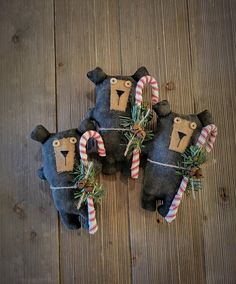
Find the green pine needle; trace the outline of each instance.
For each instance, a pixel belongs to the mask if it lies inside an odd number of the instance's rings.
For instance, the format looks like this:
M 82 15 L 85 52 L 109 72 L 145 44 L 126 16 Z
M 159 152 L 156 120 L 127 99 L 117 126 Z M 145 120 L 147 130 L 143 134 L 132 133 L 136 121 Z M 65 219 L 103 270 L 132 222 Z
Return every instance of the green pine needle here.
M 135 104 L 132 107 L 131 113 L 131 117 L 128 117 L 120 116 L 120 123 L 123 128 L 128 129 L 124 134 L 124 135 L 128 142 L 127 147 L 128 147 L 127 151 L 127 155 L 130 156 L 132 153 L 134 149 L 139 149 L 137 150 L 141 151 L 143 147 L 143 142 L 146 142 L 152 139 L 154 135 L 152 131 L 146 129 L 148 122 L 152 119 L 153 115 L 153 112 L 149 109 L 143 105 L 139 106 Z M 139 124 L 141 128 L 145 131 L 146 135 L 144 138 L 140 138 L 136 136 L 132 132 L 132 128 L 134 124 Z
M 75 175 L 74 179 L 74 183 L 78 183 L 78 182 L 83 180 L 86 178 L 87 182 L 87 183 L 91 185 L 93 189 L 92 191 L 88 193 L 83 189 L 77 189 L 74 194 L 74 198 L 76 199 L 80 199 L 81 195 L 82 197 L 83 195 L 82 204 L 87 202 L 87 197 L 89 196 L 93 198 L 94 204 L 100 203 L 102 199 L 105 195 L 105 191 L 102 185 L 101 185 L 97 182 L 96 177 L 98 173 L 96 171 L 92 162 L 89 163 L 90 167 L 90 169 L 87 179 L 86 176 L 87 172 L 87 171 L 89 167 L 83 166 L 85 165 L 81 162 L 75 166 L 74 170 L 73 175 Z
M 202 183 L 200 179 L 190 175 L 191 169 L 196 168 L 200 169 L 201 165 L 205 163 L 207 161 L 205 148 L 200 148 L 196 146 L 191 146 L 182 154 L 183 160 L 182 164 L 177 165 L 181 168 L 177 170 L 176 169 L 176 174 L 182 176 L 186 176 L 189 180 L 185 191 L 188 195 L 191 190 L 197 191 L 202 189 Z

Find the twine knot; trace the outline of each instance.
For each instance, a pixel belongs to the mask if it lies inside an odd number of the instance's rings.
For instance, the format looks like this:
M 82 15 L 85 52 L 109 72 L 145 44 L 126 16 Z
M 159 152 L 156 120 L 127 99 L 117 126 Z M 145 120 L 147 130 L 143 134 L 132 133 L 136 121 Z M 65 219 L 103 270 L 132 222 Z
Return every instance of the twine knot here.
M 202 178 L 203 177 L 202 170 L 201 168 L 197 167 L 192 167 L 189 172 L 189 174 L 190 176 L 195 178 L 198 179 Z
M 146 133 L 142 127 L 141 128 L 140 124 L 136 123 L 132 126 L 131 131 L 137 138 L 144 139 L 146 137 Z
M 78 188 L 80 189 L 84 189 L 85 192 L 88 193 L 92 192 L 93 188 L 93 185 L 90 183 L 89 183 L 87 179 L 82 179 L 84 180 L 80 180 L 78 183 Z

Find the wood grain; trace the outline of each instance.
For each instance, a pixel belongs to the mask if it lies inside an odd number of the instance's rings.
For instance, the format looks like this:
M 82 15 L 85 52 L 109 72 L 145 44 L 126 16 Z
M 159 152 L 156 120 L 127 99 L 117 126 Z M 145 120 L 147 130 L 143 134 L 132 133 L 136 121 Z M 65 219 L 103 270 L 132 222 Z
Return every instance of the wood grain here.
M 1 169 L 0 188 L 1 195 L 0 202 L 1 213 L 0 224 L 0 258 L 0 264 L 1 283 L 57 283 L 59 279 L 59 269 L 58 260 L 59 253 L 57 215 L 51 200 L 50 191 L 46 185 L 40 181 L 36 175 L 36 171 L 40 164 L 40 145 L 29 139 L 30 132 L 37 124 L 42 123 L 51 131 L 55 130 L 55 81 L 54 58 L 53 5 L 52 1 L 1 1 L 0 18 L 0 83 L 1 101 L 0 106 L 1 120 L 1 144 L 0 165 Z
M 1 283 L 83 283 L 131 283 L 135 284 L 144 283 L 235 283 L 236 257 L 236 194 L 235 163 L 236 139 L 235 94 L 236 82 L 236 0 L 137 0 L 133 1 L 119 0 L 76 0 L 8 1 L 2 0 L 0 14 L 0 111 L 1 115 L 0 194 L 0 264 Z M 109 74 L 131 74 L 143 64 L 161 85 L 161 99 L 169 99 L 173 111 L 186 114 L 201 111 L 207 108 L 211 110 L 219 130 L 219 136 L 204 171 L 204 190 L 196 195 L 196 200 L 185 197 L 180 207 L 176 221 L 168 225 L 156 214 L 143 210 L 140 204 L 143 176 L 143 171 L 138 181 L 128 180 L 119 173 L 115 176 L 100 176 L 101 181 L 107 189 L 107 195 L 97 213 L 99 229 L 96 235 L 90 236 L 84 231 L 68 231 L 61 225 L 52 201 L 48 185 L 36 178 L 36 171 L 40 164 L 40 145 L 29 139 L 29 132 L 40 122 L 50 131 L 62 130 L 77 127 L 87 110 L 95 104 L 94 87 L 85 74 L 97 66 L 101 67 Z M 144 91 L 144 99 L 150 101 L 150 87 Z
M 65 129 L 77 126 L 89 107 L 95 106 L 94 86 L 86 77 L 87 72 L 98 66 L 102 67 L 107 74 L 121 74 L 120 49 L 118 6 L 118 1 L 56 1 L 56 41 L 57 77 L 58 129 Z M 94 236 L 90 236 L 85 232 L 69 232 L 61 227 L 60 244 L 60 255 L 62 283 L 130 283 L 130 265 L 128 219 L 127 188 L 119 180 L 119 176 L 116 177 L 101 177 L 101 181 L 107 189 L 106 197 L 100 209 L 97 211 L 99 230 Z
M 161 87 L 161 99 L 168 99 L 171 104 L 172 110 L 181 113 L 193 113 L 193 100 L 191 88 L 191 64 L 189 39 L 187 5 L 185 1 L 141 1 L 133 3 L 126 1 L 121 1 L 120 9 L 121 21 L 121 42 L 124 46 L 122 52 L 123 64 L 129 67 L 129 61 L 133 62 L 137 61 L 147 66 L 153 76 L 156 77 Z M 155 283 L 159 281 L 163 283 L 200 283 L 204 283 L 204 259 L 202 255 L 203 251 L 201 245 L 202 228 L 199 226 L 198 217 L 194 217 L 196 221 L 192 223 L 192 208 L 188 205 L 189 200 L 182 203 L 177 221 L 170 225 L 157 223 L 161 218 L 152 213 L 146 212 L 140 208 L 140 202 L 142 178 L 132 191 L 134 183 L 130 181 L 129 194 L 131 248 L 131 255 L 135 260 L 132 267 L 133 275 L 133 283 Z M 135 7 L 139 7 L 135 12 L 136 21 L 131 22 L 126 20 L 132 18 Z M 133 52 L 131 57 L 128 47 L 131 43 Z M 197 203 L 196 210 L 200 211 L 201 206 Z M 129 28 L 129 34 L 126 33 Z
M 217 142 L 211 157 L 210 165 L 206 169 L 206 178 L 204 184 L 204 196 L 202 192 L 203 211 L 201 212 L 204 237 L 203 241 L 205 260 L 206 279 L 207 283 L 235 283 L 236 254 L 235 237 L 236 230 L 235 189 L 235 176 L 233 172 L 235 167 L 235 111 L 236 102 L 235 97 L 236 77 L 235 60 L 235 33 L 235 15 L 232 14 L 236 9 L 235 1 L 199 1 L 198 6 L 194 0 L 189 2 L 189 11 L 190 27 L 193 67 L 193 83 L 195 98 L 195 105 L 197 110 L 205 108 L 209 108 L 212 112 L 219 129 L 219 134 Z

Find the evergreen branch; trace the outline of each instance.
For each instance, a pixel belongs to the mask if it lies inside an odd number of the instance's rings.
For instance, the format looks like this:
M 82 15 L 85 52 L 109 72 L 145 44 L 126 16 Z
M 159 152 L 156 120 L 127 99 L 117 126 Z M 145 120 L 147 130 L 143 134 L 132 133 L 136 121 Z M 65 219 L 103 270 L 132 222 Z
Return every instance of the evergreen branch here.
M 188 195 L 190 191 L 197 191 L 202 189 L 202 185 L 201 178 L 202 177 L 201 170 L 201 165 L 205 163 L 207 159 L 206 157 L 206 153 L 205 148 L 201 148 L 192 145 L 182 154 L 183 160 L 182 164 L 177 165 L 181 168 L 177 170 L 176 169 L 176 174 L 181 176 L 185 176 L 187 177 L 189 181 L 185 191 Z
M 80 208 L 81 205 L 87 202 L 87 199 L 89 196 L 93 198 L 94 202 L 94 204 L 99 203 L 100 203 L 105 194 L 105 191 L 102 185 L 99 184 L 96 179 L 97 174 L 98 174 L 95 169 L 94 166 L 93 162 L 89 162 L 88 166 L 85 166 L 80 160 L 80 163 L 76 165 L 74 171 L 73 170 L 73 175 L 75 175 L 74 179 L 74 183 L 78 183 L 78 187 L 76 190 L 74 194 L 74 198 L 79 200 L 79 202 L 77 208 Z M 83 185 L 81 189 L 80 187 L 81 183 Z
M 152 119 L 153 115 L 152 111 L 148 108 L 143 105 L 140 106 L 136 104 L 132 106 L 131 113 L 131 117 L 128 117 L 120 116 L 121 126 L 128 130 L 124 134 L 124 135 L 128 142 L 125 153 L 124 152 L 125 157 L 126 155 L 130 156 L 135 148 L 141 151 L 143 143 L 152 139 L 154 135 L 153 135 L 152 131 L 146 129 L 148 122 Z

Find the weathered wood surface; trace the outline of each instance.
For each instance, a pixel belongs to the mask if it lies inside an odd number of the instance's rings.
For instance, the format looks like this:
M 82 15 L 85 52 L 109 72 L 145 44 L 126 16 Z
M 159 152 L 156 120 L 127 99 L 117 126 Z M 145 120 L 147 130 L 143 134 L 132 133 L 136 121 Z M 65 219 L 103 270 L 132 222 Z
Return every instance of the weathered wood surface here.
M 0 20 L 0 31 L 1 151 L 0 242 L 0 283 L 200 283 L 236 283 L 236 248 L 235 155 L 236 61 L 236 1 L 232 0 L 175 0 L 137 0 L 133 1 L 117 0 L 76 1 L 68 0 L 40 1 L 13 1 L 1 1 Z M 99 65 L 109 74 L 131 74 L 141 65 L 146 66 L 152 75 L 158 79 L 161 87 L 161 99 L 168 99 L 174 111 L 186 113 L 199 112 L 206 108 L 211 110 L 219 127 L 219 135 L 214 150 L 209 156 L 208 166 L 204 169 L 204 188 L 195 201 L 191 198 L 184 198 L 176 221 L 168 225 L 157 215 L 140 209 L 142 177 L 137 181 L 127 180 L 119 174 L 112 177 L 100 177 L 107 189 L 107 196 L 98 212 L 99 232 L 94 236 L 89 236 L 83 231 L 72 232 L 65 230 L 60 223 L 52 202 L 48 185 L 38 180 L 35 173 L 40 164 L 40 145 L 28 139 L 29 133 L 36 124 L 42 123 L 51 131 L 73 128 L 77 126 L 88 108 L 94 105 L 94 86 L 86 77 L 86 72 Z M 151 97 L 149 89 L 144 97 Z
M 50 131 L 55 131 L 56 121 L 55 92 L 55 74 L 53 2 L 48 0 L 42 1 L 1 1 L 0 18 L 0 89 L 1 139 L 0 170 L 1 174 L 0 179 L 0 240 L 1 244 L 0 251 L 0 283 L 59 283 L 59 254 L 58 231 L 58 220 L 47 185 L 40 181 L 36 176 L 36 171 L 40 164 L 40 145 L 29 140 L 29 132 L 39 123 L 43 123 Z

